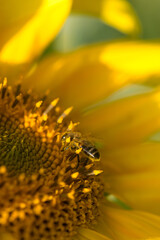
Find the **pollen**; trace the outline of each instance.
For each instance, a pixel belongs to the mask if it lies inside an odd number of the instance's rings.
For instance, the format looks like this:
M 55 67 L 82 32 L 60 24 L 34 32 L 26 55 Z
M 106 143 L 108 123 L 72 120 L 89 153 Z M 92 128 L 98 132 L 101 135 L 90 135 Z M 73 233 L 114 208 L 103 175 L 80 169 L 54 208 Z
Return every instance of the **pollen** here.
M 63 148 L 62 137 L 66 131 L 74 131 L 79 123 L 73 123 L 69 117 L 72 107 L 66 109 L 62 109 L 58 106 L 59 98 L 48 101 L 46 95 L 39 97 L 33 94 L 31 90 L 26 92 L 22 90 L 20 84 L 13 86 L 7 86 L 7 78 L 0 85 L 0 190 L 1 194 L 0 199 L 0 231 L 12 235 L 13 239 L 20 240 L 53 240 L 60 239 L 69 240 L 75 235 L 79 227 L 90 227 L 94 224 L 100 215 L 99 204 L 103 199 L 103 191 L 104 187 L 101 178 L 100 162 L 94 161 L 85 155 L 82 150 L 75 151 L 69 147 Z M 72 139 L 66 143 L 70 144 Z
M 75 179 L 76 178 L 78 177 L 79 173 L 80 172 L 76 172 L 72 174 L 71 177 Z

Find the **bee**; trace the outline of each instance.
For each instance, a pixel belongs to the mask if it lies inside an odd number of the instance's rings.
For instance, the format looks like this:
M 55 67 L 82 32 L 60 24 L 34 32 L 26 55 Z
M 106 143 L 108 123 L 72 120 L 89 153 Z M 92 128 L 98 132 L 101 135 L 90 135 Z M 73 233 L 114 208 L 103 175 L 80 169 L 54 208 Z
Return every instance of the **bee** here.
M 92 142 L 86 140 L 82 138 L 81 134 L 78 132 L 73 132 L 69 131 L 64 133 L 61 139 L 62 141 L 62 151 L 69 149 L 73 152 L 78 156 L 81 151 L 84 155 L 88 157 L 90 160 L 95 161 L 99 161 L 100 159 L 100 154 L 95 145 L 91 143 Z M 79 157 L 78 157 L 78 161 L 79 161 Z

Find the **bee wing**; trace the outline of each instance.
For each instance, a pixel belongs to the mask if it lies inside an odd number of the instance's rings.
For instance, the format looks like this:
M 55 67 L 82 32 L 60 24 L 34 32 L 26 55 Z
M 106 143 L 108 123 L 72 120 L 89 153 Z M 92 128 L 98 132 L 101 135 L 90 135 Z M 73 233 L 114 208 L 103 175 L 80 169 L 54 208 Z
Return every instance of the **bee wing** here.
M 103 147 L 103 140 L 97 137 L 93 137 L 89 132 L 88 134 L 85 134 L 84 138 L 83 136 L 83 141 L 87 141 L 91 143 L 89 144 L 91 144 L 99 149 Z

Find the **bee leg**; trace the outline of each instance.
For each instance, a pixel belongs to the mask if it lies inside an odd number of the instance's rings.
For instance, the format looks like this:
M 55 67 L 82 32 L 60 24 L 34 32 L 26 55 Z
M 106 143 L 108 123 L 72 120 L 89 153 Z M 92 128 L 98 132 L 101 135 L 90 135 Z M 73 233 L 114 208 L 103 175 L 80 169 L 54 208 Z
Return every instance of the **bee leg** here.
M 80 163 L 79 156 L 79 155 L 75 153 L 73 154 L 72 154 L 69 160 L 72 161 L 76 156 L 77 158 L 77 163 L 76 170 L 79 166 L 79 161 Z
M 75 158 L 77 154 L 73 153 L 72 156 L 71 154 L 69 160 L 71 161 Z
M 79 154 L 75 154 L 77 155 L 77 163 L 76 170 L 79 166 L 80 161 L 79 158 Z
M 64 150 L 64 147 L 60 149 L 61 152 L 65 151 Z
M 67 147 L 62 147 L 61 149 L 61 153 L 62 152 L 69 149 L 69 146 L 65 146 Z

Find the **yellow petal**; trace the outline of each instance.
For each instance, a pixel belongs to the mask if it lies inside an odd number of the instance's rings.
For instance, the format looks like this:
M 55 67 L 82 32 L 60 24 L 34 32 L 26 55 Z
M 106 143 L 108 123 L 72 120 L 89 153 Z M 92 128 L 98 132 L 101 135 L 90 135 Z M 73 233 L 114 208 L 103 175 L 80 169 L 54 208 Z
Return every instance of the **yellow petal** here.
M 106 97 L 124 85 L 131 82 L 140 82 L 145 81 L 145 77 L 149 77 L 160 72 L 160 62 L 158 59 L 160 52 L 160 44 L 129 42 L 124 42 L 122 43 L 117 43 L 103 44 L 81 49 L 65 56 L 50 57 L 40 62 L 38 66 L 34 68 L 25 81 L 28 87 L 28 84 L 36 87 L 36 89 L 42 92 L 48 88 L 50 89 L 52 94 L 65 100 L 64 104 L 66 107 L 72 105 L 77 108 L 80 107 L 84 107 Z
M 39 8 L 33 16 L 14 36 L 5 44 L 0 53 L 0 61 L 10 63 L 21 63 L 26 62 L 31 60 L 40 54 L 53 38 L 57 34 L 69 13 L 71 5 L 71 0 L 43 0 Z
M 96 108 L 84 115 L 80 122 L 81 129 L 87 129 L 88 132 L 92 132 L 93 136 L 100 138 L 104 145 L 105 150 L 113 149 L 118 148 L 139 142 L 146 138 L 149 135 L 160 128 L 160 93 L 159 91 L 153 92 L 135 96 L 126 98 L 113 102 L 103 104 L 96 109 Z
M 7 77 L 9 85 L 10 84 L 14 84 L 14 83 L 19 81 L 23 81 L 23 76 L 27 73 L 29 68 L 30 68 L 30 65 L 28 64 L 5 64 L 0 62 L 0 78 L 3 79 L 5 77 Z
M 118 150 L 105 153 L 102 159 L 103 160 L 105 181 L 109 187 L 109 191 L 117 196 L 128 205 L 134 209 L 145 210 L 156 213 L 160 214 L 160 150 L 160 143 L 146 143 L 142 144 L 128 148 Z
M 129 211 L 111 208 L 105 207 L 102 208 L 102 209 L 104 217 L 99 222 L 98 227 L 97 225 L 96 230 L 103 234 L 103 231 L 108 232 L 108 235 L 114 240 L 135 240 L 140 239 L 142 240 L 152 238 L 156 238 L 160 236 L 160 217 L 155 215 L 144 212 L 138 211 Z
M 108 24 L 127 34 L 134 34 L 139 32 L 140 28 L 138 20 L 136 15 L 132 7 L 127 0 L 86 0 L 88 1 L 82 0 L 74 0 L 73 3 L 73 12 L 88 14 L 95 16 L 99 18 Z
M 110 238 L 103 234 L 97 232 L 93 230 L 84 228 L 81 228 L 78 233 L 73 240 L 111 240 Z
M 6 1 L 0 0 L 0 14 L 1 18 L 0 25 L 0 31 L 1 35 L 0 42 L 0 49 L 1 49 L 3 44 L 25 24 L 35 13 L 41 4 L 41 1 L 39 0 L 30 0 L 26 1 L 14 0 L 8 0 Z
M 101 61 L 103 62 L 107 62 L 109 63 L 109 67 L 128 75 L 131 77 L 136 78 L 143 78 L 155 75 L 160 73 L 159 67 L 160 69 L 159 57 L 156 53 L 160 54 L 160 43 L 158 42 L 136 41 L 125 42 L 121 42 L 113 43 L 108 46 L 108 49 L 102 53 L 101 57 Z

